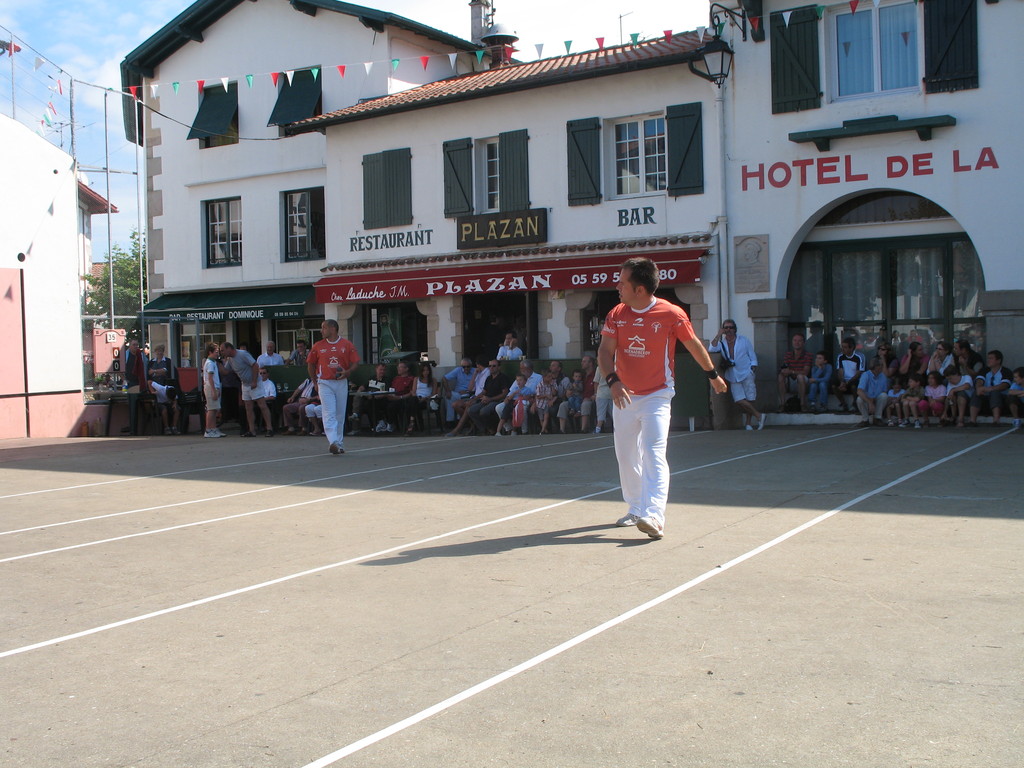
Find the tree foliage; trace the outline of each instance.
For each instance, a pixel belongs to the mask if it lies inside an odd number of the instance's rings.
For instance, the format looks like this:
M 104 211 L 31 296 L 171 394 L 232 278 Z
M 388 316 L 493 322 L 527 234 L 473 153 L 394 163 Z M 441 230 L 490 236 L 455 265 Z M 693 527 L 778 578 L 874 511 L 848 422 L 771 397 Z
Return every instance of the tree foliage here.
M 130 247 L 127 251 L 119 244 L 114 244 L 98 275 L 86 275 L 86 289 L 83 301 L 83 317 L 97 316 L 93 319 L 83 319 L 83 330 L 94 328 L 105 328 L 110 326 L 110 275 L 113 268 L 113 291 L 115 327 L 125 327 L 129 338 L 140 338 L 141 332 L 138 317 L 142 305 L 148 300 L 146 267 L 142 265 L 143 290 L 140 296 L 140 266 L 142 242 L 138 231 L 133 229 L 130 235 Z

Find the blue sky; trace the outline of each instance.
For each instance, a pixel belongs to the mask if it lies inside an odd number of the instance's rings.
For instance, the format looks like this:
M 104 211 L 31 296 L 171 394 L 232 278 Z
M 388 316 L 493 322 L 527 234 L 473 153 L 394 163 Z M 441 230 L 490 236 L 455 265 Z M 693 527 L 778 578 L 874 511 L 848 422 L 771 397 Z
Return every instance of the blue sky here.
M 104 167 L 105 163 L 103 106 L 105 88 L 120 89 L 119 64 L 126 54 L 191 4 L 183 0 L 149 0 L 145 3 L 123 0 L 80 0 L 74 4 L 49 0 L 0 0 L 0 39 L 8 39 L 8 31 L 13 33 L 17 42 L 26 44 L 14 63 L 15 105 L 19 119 L 46 133 L 48 139 L 70 151 L 69 108 L 69 76 L 104 88 L 75 85 L 76 150 L 80 166 Z M 666 29 L 680 32 L 707 25 L 707 0 L 590 0 L 563 4 L 546 0 L 495 0 L 496 20 L 514 28 L 520 37 L 518 58 L 525 60 L 537 58 L 536 44 L 542 44 L 545 58 L 565 52 L 564 40 L 573 40 L 572 51 L 594 48 L 598 37 L 604 37 L 607 46 L 638 33 L 642 39 L 661 36 Z M 370 0 L 360 4 L 381 8 L 464 38 L 469 38 L 470 12 L 467 0 Z M 112 173 L 110 198 L 121 212 L 112 217 L 111 241 L 127 246 L 129 231 L 137 225 L 137 193 L 134 176 Z M 110 168 L 133 172 L 136 166 L 135 148 L 124 140 L 119 98 L 108 96 Z M 7 56 L 0 56 L 0 112 L 11 115 L 11 64 Z M 105 257 L 107 246 L 106 216 L 94 216 L 94 254 L 97 259 Z M 104 173 L 89 170 L 90 183 L 99 194 L 106 195 Z M 56 113 L 52 126 L 38 125 L 51 102 Z M 60 78 L 64 95 L 53 89 Z M 286 0 L 257 0 L 261 2 L 282 2 Z

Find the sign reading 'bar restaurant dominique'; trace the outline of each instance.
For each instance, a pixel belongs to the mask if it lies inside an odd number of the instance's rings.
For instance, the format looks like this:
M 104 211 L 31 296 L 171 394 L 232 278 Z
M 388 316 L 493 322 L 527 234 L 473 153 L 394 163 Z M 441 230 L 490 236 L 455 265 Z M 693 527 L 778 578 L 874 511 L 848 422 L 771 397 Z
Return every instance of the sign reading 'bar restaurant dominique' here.
M 460 217 L 456 219 L 457 233 L 457 248 L 461 250 L 547 243 L 547 209 L 532 209 L 520 211 Z

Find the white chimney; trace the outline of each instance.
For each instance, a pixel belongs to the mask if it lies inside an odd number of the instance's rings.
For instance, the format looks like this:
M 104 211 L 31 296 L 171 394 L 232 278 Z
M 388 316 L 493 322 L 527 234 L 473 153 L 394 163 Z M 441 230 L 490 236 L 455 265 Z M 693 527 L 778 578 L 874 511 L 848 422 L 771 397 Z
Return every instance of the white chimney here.
M 480 44 L 485 31 L 489 29 L 492 23 L 492 15 L 493 13 L 491 0 L 470 0 L 469 5 L 471 9 L 471 40 L 473 43 Z

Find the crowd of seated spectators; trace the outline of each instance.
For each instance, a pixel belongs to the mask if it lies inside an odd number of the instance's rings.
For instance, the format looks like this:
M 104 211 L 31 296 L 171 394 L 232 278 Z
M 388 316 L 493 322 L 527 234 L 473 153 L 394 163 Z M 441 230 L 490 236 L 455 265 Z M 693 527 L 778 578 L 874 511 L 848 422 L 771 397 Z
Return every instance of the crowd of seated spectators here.
M 1021 414 L 1024 409 L 1024 368 L 1008 369 L 1001 351 L 991 349 L 983 359 L 965 338 L 952 343 L 940 340 L 929 351 L 921 341 L 909 341 L 901 354 L 895 354 L 891 343 L 880 340 L 869 360 L 857 348 L 856 337 L 844 337 L 834 364 L 830 364 L 824 352 L 815 352 L 813 358 L 803 350 L 803 336 L 798 334 L 785 358 L 779 377 L 780 408 L 787 395 L 794 393 L 800 398 L 801 410 L 818 413 L 829 410 L 830 396 L 835 397 L 839 413 L 860 413 L 859 426 L 880 425 L 918 429 L 932 425 L 963 427 L 977 427 L 981 416 L 990 416 L 993 426 L 999 426 L 1009 412 L 1014 429 L 1021 428 Z M 808 358 L 814 360 L 806 370 Z

